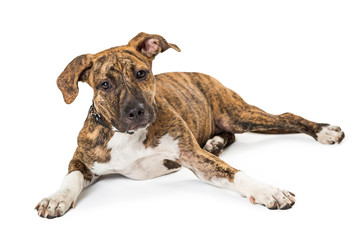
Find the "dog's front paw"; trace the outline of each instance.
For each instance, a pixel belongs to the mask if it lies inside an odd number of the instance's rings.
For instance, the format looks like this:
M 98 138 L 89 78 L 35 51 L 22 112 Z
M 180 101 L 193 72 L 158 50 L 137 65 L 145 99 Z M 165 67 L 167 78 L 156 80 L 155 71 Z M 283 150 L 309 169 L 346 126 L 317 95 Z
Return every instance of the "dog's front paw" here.
M 59 191 L 47 198 L 45 198 L 38 203 L 34 209 L 38 211 L 38 215 L 45 218 L 52 218 L 59 217 L 65 214 L 70 207 L 74 207 L 75 203 L 75 199 L 69 195 L 66 191 Z
M 324 125 L 321 129 L 316 135 L 317 135 L 317 141 L 323 144 L 330 144 L 341 143 L 345 136 L 344 132 L 342 131 L 340 127 L 331 125 Z
M 265 206 L 270 209 L 288 209 L 292 207 L 295 203 L 295 195 L 288 191 L 277 188 L 267 184 L 262 183 L 251 178 L 241 171 L 240 171 L 235 174 L 234 185 L 235 183 L 235 190 L 239 192 L 243 196 L 249 198 L 250 202 L 254 204 L 260 204 Z
M 256 204 L 260 204 L 265 206 L 269 209 L 279 209 L 283 210 L 291 208 L 295 203 L 295 195 L 289 191 L 283 190 L 273 187 L 269 185 L 265 185 L 264 187 L 259 188 L 256 192 L 249 196 L 249 199 L 251 203 Z

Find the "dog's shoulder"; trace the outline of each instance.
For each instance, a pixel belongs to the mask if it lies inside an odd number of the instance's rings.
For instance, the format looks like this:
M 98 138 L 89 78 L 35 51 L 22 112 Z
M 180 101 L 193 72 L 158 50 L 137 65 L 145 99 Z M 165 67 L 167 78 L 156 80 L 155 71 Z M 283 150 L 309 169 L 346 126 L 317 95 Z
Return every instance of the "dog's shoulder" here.
M 77 140 L 78 145 L 73 158 L 80 161 L 89 168 L 93 165 L 94 162 L 107 162 L 111 159 L 110 152 L 107 146 L 109 141 L 113 137 L 114 133 L 111 129 L 105 127 L 97 123 L 93 116 L 89 114 L 86 119 L 81 130 L 80 131 Z

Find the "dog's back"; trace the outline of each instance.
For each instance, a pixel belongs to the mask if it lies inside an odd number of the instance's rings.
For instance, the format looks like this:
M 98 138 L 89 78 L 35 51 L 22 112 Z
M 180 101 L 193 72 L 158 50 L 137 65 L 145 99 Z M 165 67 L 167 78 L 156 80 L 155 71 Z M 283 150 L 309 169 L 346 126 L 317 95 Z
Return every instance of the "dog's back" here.
M 157 83 L 156 89 L 157 93 L 164 97 L 167 101 L 187 124 L 196 138 L 200 145 L 202 145 L 215 133 L 214 114 L 210 103 L 203 91 L 207 91 L 208 85 L 211 79 L 204 74 L 196 73 L 172 72 L 174 73 L 164 73 L 155 76 Z
M 246 102 L 235 92 L 227 88 L 214 78 L 205 74 L 193 72 L 173 72 L 169 73 L 165 73 L 154 76 L 157 80 L 157 85 L 156 89 L 158 94 L 165 98 L 168 102 L 182 118 L 187 124 L 196 138 L 201 147 L 204 145 L 208 139 L 212 137 L 216 133 L 222 132 L 222 130 L 216 122 L 220 122 L 224 114 L 228 115 L 227 111 L 230 107 L 233 112 L 233 105 L 235 101 L 238 108 L 246 108 Z

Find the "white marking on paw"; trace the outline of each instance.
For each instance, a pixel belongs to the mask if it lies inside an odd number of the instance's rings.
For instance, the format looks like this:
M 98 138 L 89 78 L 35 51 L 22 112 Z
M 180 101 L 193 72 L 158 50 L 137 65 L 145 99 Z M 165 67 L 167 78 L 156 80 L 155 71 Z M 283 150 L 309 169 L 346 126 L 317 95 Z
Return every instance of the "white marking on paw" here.
M 320 132 L 316 134 L 317 136 L 317 141 L 323 144 L 332 144 L 339 143 L 343 140 L 344 136 L 344 132 L 343 131 L 342 132 L 340 127 L 331 125 L 327 125 L 329 126 L 323 126 Z
M 41 200 L 39 204 L 35 208 L 38 212 L 39 216 L 47 218 L 51 218 L 63 215 L 70 207 L 74 207 L 75 202 L 78 196 L 83 188 L 88 182 L 84 180 L 83 175 L 80 171 L 74 171 L 66 175 L 61 186 L 59 190 L 50 196 Z
M 225 142 L 223 138 L 219 136 L 214 136 L 213 138 L 208 140 L 205 145 L 203 149 L 218 156 L 219 155 L 222 153 L 224 145 Z
M 294 198 L 289 191 L 279 189 L 270 185 L 259 182 L 253 179 L 248 176 L 243 172 L 239 172 L 235 174 L 234 183 L 236 189 L 248 198 L 254 203 L 265 205 L 268 209 L 287 209 L 291 207 L 295 202 Z
M 234 182 L 230 182 L 226 179 L 212 178 L 210 183 L 216 186 L 229 189 L 237 192 L 244 197 L 249 198 L 250 202 L 254 204 L 260 204 L 265 206 L 270 209 L 287 209 L 294 205 L 295 201 L 294 195 L 288 191 L 277 188 L 267 184 L 262 183 L 251 178 L 241 171 L 235 173 Z

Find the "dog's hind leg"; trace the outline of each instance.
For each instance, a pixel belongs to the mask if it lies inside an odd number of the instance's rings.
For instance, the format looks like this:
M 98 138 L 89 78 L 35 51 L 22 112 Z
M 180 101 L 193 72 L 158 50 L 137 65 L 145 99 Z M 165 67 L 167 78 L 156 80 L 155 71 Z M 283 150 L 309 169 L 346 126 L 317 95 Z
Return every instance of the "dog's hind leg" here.
M 235 140 L 235 136 L 233 133 L 227 132 L 221 132 L 217 134 L 215 134 L 212 138 L 208 140 L 203 148 L 205 150 L 217 156 L 219 156 L 222 152 L 224 148 L 232 144 Z
M 345 135 L 344 134 L 339 127 L 326 124 L 313 122 L 291 113 L 286 113 L 279 115 L 270 114 L 254 106 L 245 103 L 236 93 L 232 92 L 231 96 L 232 104 L 228 106 L 224 106 L 219 113 L 215 115 L 215 123 L 217 127 L 226 131 L 234 133 L 254 132 L 257 133 L 280 134 L 287 133 L 305 133 L 321 143 L 328 144 L 340 143 L 343 139 Z
M 344 134 L 339 127 L 326 124 L 309 121 L 303 118 L 290 113 L 286 113 L 279 115 L 275 115 L 267 113 L 256 107 L 248 104 L 235 92 L 227 88 L 215 79 L 207 75 L 195 73 L 188 73 L 186 75 L 206 98 L 213 112 L 215 121 L 216 128 L 223 132 L 238 133 L 250 132 L 263 133 L 304 133 L 311 136 L 318 141 L 324 144 L 330 144 L 339 143 L 344 139 Z

